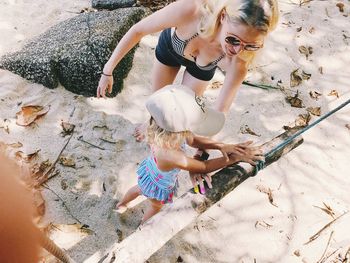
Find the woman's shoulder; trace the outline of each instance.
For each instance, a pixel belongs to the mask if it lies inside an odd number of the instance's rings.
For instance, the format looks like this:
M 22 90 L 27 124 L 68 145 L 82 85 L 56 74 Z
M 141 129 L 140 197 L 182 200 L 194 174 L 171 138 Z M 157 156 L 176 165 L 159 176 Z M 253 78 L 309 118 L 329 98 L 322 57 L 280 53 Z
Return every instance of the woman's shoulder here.
M 202 15 L 201 14 L 201 9 L 204 4 L 207 1 L 203 0 L 180 0 L 175 2 L 177 6 L 181 7 L 182 15 L 186 16 L 195 17 Z

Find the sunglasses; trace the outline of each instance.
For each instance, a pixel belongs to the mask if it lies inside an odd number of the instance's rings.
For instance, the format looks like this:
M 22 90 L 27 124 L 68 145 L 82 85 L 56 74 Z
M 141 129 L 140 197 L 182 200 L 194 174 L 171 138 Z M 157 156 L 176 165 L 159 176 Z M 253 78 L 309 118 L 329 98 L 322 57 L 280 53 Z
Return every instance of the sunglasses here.
M 256 51 L 263 47 L 263 44 L 249 43 L 247 43 L 241 40 L 238 36 L 232 35 L 225 37 L 225 42 L 233 46 L 239 46 L 242 48 L 239 50 L 245 49 L 243 50 L 250 51 Z

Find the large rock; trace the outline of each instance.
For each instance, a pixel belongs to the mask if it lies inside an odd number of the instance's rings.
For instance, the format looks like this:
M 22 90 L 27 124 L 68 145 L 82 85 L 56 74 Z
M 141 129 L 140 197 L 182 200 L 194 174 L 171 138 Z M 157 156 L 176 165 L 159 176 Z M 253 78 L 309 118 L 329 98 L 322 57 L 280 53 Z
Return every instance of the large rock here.
M 150 8 L 152 11 L 156 11 L 177 0 L 136 0 L 92 0 L 92 7 L 98 9 L 105 9 L 112 10 L 120 8 L 135 6 L 142 6 Z
M 162 8 L 171 3 L 177 1 L 175 0 L 141 0 L 137 0 L 137 5 L 139 5 L 150 8 L 152 11 L 156 11 Z
M 131 7 L 136 4 L 136 0 L 92 0 L 92 7 L 98 9 L 105 9 L 112 10 L 120 8 Z
M 44 85 L 49 88 L 56 88 L 59 82 L 67 89 L 75 93 L 87 96 L 94 96 L 103 66 L 109 58 L 118 42 L 131 26 L 144 17 L 147 13 L 147 9 L 138 7 L 136 8 L 126 8 L 113 11 L 106 11 L 87 13 L 81 14 L 69 20 L 60 23 L 26 44 L 21 51 L 3 56 L 0 60 L 0 68 L 6 69 L 18 74 L 27 79 Z M 131 68 L 135 47 L 124 58 L 113 72 L 114 79 L 113 96 L 121 90 L 123 81 Z

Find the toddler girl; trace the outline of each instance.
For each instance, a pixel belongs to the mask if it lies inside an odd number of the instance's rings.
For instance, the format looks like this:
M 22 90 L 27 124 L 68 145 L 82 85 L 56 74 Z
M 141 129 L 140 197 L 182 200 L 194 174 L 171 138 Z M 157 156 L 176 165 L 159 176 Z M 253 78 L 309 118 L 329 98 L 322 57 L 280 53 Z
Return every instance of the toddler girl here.
M 117 209 L 121 212 L 126 209 L 126 205 L 141 194 L 147 197 L 149 201 L 149 205 L 144 214 L 141 224 L 160 211 L 164 204 L 172 202 L 173 197 L 177 190 L 178 182 L 177 176 L 180 170 L 185 170 L 194 173 L 198 173 L 202 174 L 211 172 L 232 164 L 242 161 L 250 163 L 254 166 L 256 161 L 263 159 L 262 152 L 259 147 L 250 147 L 251 141 L 240 144 L 238 144 L 239 151 L 237 151 L 237 145 L 220 143 L 198 135 L 207 136 L 212 136 L 219 132 L 223 126 L 225 121 L 225 117 L 223 113 L 206 107 L 202 100 L 189 88 L 182 85 L 169 85 L 164 88 L 157 91 L 147 100 L 146 107 L 151 115 L 149 126 L 147 132 L 147 139 L 150 146 L 150 155 L 140 163 L 137 171 L 138 179 L 138 184 L 129 189 L 122 199 L 117 205 Z M 184 150 L 185 144 L 198 149 L 212 149 L 222 151 L 223 157 L 216 158 L 204 161 L 197 160 L 191 157 L 187 156 Z

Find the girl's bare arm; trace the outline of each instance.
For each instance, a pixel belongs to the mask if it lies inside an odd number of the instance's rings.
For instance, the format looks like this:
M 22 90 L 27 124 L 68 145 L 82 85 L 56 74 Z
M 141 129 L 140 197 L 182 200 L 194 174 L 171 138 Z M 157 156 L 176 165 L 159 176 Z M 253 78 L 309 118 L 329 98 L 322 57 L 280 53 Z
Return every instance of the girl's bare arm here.
M 186 143 L 190 146 L 194 148 L 201 149 L 209 149 L 220 150 L 220 149 L 224 144 L 225 143 L 218 142 L 211 139 L 211 138 L 194 135 L 191 138 L 187 139 Z
M 176 152 L 171 154 L 171 158 L 168 159 L 168 165 L 174 168 L 177 168 L 188 171 L 191 173 L 197 173 L 202 174 L 209 173 L 235 163 L 242 161 L 250 163 L 255 166 L 257 160 L 263 160 L 263 157 L 261 155 L 261 150 L 257 149 L 249 151 L 249 154 L 242 156 L 244 155 L 230 154 L 228 159 L 224 157 L 216 158 L 204 161 L 200 161 L 189 157 L 184 154 L 185 153 L 180 152 Z

